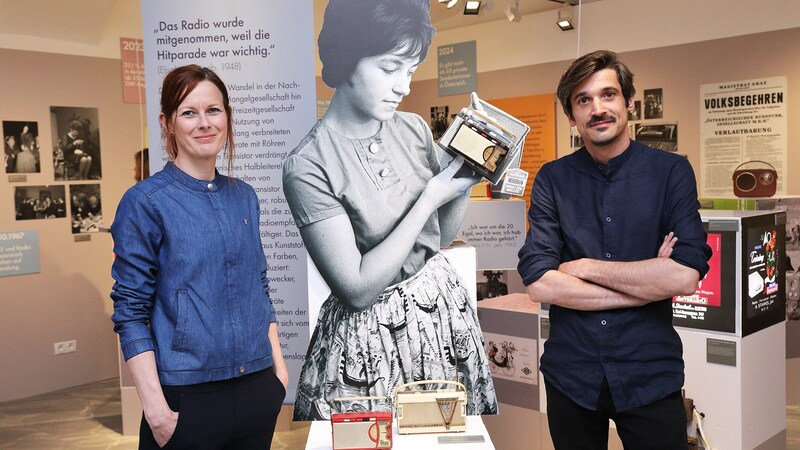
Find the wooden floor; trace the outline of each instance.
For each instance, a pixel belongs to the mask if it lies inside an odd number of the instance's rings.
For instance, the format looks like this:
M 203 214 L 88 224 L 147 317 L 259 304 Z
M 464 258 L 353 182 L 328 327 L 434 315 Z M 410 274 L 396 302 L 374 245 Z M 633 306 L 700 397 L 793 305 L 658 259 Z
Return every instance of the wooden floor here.
M 0 403 L 0 449 L 78 449 L 85 450 L 102 449 L 135 450 L 138 446 L 138 436 L 122 436 L 122 426 L 119 379 L 115 378 L 16 401 Z M 276 432 L 272 443 L 272 450 L 304 450 L 309 427 L 305 426 L 291 431 Z
M 122 436 L 121 424 L 119 379 L 111 379 L 25 399 L 0 403 L 0 449 L 137 449 L 138 438 L 134 436 Z M 273 450 L 304 450 L 309 427 L 303 426 L 291 431 L 276 432 L 272 446 Z M 786 450 L 800 450 L 800 405 L 787 406 L 787 437 Z

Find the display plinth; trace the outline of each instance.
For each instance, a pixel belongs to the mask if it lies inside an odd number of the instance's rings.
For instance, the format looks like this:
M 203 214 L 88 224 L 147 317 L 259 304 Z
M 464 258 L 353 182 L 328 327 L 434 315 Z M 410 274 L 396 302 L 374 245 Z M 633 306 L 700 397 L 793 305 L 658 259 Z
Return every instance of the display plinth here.
M 773 211 L 702 211 L 703 222 L 708 232 L 708 241 L 715 253 L 710 262 L 711 269 L 694 296 L 676 298 L 673 303 L 674 323 L 683 343 L 686 379 L 684 388 L 687 396 L 693 399 L 697 410 L 705 414 L 702 424 L 706 437 L 713 448 L 726 449 L 784 448 L 786 436 L 785 283 L 785 213 Z

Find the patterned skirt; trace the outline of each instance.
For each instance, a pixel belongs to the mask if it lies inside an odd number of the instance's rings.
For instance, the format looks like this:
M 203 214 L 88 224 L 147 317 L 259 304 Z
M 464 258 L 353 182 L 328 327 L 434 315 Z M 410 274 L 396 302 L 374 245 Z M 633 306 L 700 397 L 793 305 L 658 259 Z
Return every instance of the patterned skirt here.
M 414 276 L 386 289 L 372 306 L 363 311 L 353 311 L 332 294 L 322 305 L 299 380 L 293 420 L 328 420 L 332 411 L 373 411 L 386 410 L 387 402 L 364 400 L 333 402 L 337 398 L 376 396 L 392 397 L 397 386 L 404 383 L 423 380 L 448 380 L 463 383 L 467 390 L 467 414 L 497 414 L 497 402 L 490 370 L 477 317 L 461 278 L 444 256 L 438 253 Z

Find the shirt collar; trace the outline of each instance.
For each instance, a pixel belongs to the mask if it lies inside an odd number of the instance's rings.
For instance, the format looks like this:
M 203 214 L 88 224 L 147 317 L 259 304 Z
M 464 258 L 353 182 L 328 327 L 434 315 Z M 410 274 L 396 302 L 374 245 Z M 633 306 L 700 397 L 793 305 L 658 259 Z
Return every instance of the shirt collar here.
M 222 178 L 217 170 L 215 168 L 215 178 L 211 181 L 197 179 L 187 174 L 177 167 L 173 162 L 168 161 L 163 170 L 174 179 L 183 185 L 192 190 L 200 192 L 217 192 L 222 186 Z
M 607 176 L 621 169 L 621 168 L 630 158 L 634 152 L 635 144 L 635 140 L 630 140 L 629 146 L 619 155 L 609 160 L 607 164 L 597 163 L 591 156 L 586 147 L 582 147 L 579 151 L 580 151 L 586 164 L 592 172 L 597 173 L 598 170 L 602 175 Z

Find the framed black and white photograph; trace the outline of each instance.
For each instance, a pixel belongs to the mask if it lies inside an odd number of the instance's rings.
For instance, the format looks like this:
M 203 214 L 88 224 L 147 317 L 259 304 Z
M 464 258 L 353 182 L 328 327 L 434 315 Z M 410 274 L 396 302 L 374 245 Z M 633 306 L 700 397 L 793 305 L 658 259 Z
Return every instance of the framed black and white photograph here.
M 663 118 L 663 101 L 662 88 L 645 90 L 644 91 L 644 119 L 658 119 Z
M 71 207 L 70 212 L 72 220 L 72 234 L 98 232 L 103 225 L 102 216 L 100 184 L 74 184 L 69 186 L 69 190 L 71 201 Z
M 66 218 L 66 204 L 65 187 L 62 185 L 19 186 L 15 187 L 14 195 L 15 215 L 17 221 L 24 220 L 49 219 L 62 218 Z
M 678 124 L 674 122 L 670 123 L 659 123 L 655 124 L 647 123 L 640 123 L 634 124 L 634 138 L 635 140 L 651 147 L 671 152 L 678 152 Z
M 102 179 L 98 108 L 87 107 L 72 107 L 50 106 L 53 149 L 54 180 L 98 180 Z
M 430 124 L 434 140 L 439 140 L 445 132 L 449 124 L 448 118 L 449 116 L 449 106 L 435 106 L 431 108 Z
M 634 105 L 633 109 L 629 110 L 628 113 L 628 120 L 631 121 L 636 121 L 641 120 L 641 101 L 634 101 Z
M 5 172 L 9 174 L 14 173 L 41 173 L 39 144 L 38 123 L 33 121 L 3 121 L 2 126 L 3 136 Z

